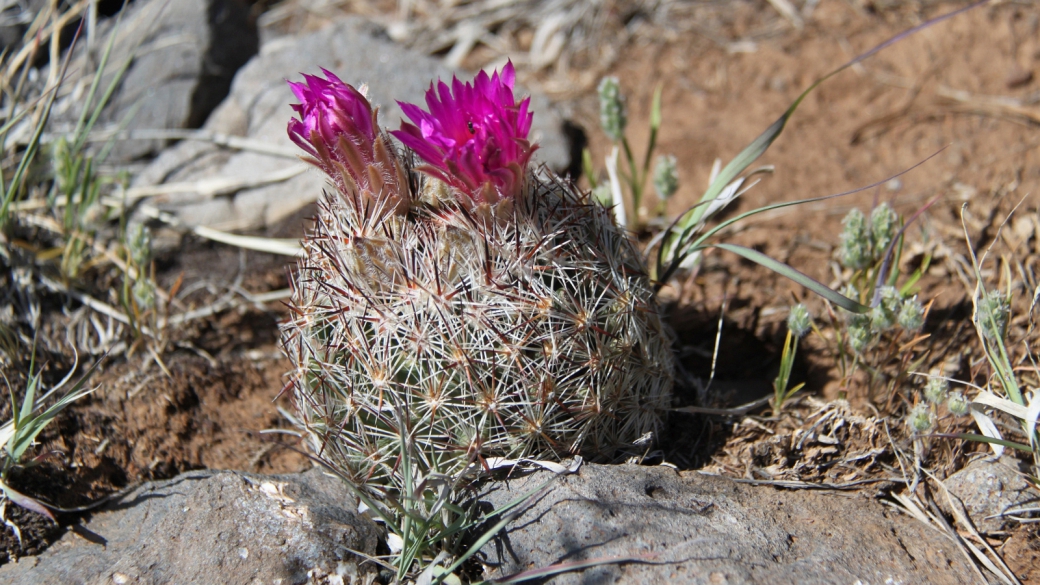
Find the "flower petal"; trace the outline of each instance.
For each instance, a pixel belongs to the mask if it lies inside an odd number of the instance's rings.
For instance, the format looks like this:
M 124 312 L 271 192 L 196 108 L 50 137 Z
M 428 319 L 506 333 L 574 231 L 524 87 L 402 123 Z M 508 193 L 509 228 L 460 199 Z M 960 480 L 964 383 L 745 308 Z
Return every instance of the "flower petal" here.
M 441 80 L 431 85 L 425 96 L 428 113 L 413 104 L 400 103 L 403 112 L 414 124 L 402 123 L 400 130 L 391 133 L 433 168 L 439 169 L 438 177 L 459 188 L 474 201 L 482 201 L 489 187 L 500 197 L 510 197 L 519 193 L 531 155 L 535 148 L 527 139 L 534 116 L 529 112 L 529 97 L 517 104 L 514 97 L 515 71 L 510 61 L 502 70 L 489 75 L 482 70 L 471 83 L 464 83 L 454 76 L 450 86 Z

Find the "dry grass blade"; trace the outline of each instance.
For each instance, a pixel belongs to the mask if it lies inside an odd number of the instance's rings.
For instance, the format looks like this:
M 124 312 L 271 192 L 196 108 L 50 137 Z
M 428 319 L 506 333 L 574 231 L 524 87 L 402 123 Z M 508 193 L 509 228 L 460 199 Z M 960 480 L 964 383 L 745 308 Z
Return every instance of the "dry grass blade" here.
M 984 585 L 988 585 L 989 581 L 985 577 L 975 562 L 974 548 L 959 537 L 956 532 L 949 528 L 944 521 L 941 521 L 918 505 L 917 496 L 912 493 L 892 494 L 892 498 L 899 504 L 896 508 L 909 514 L 919 521 L 949 538 L 957 547 L 974 571 L 980 583 Z
M 996 96 L 978 95 L 962 90 L 953 89 L 946 86 L 940 86 L 936 92 L 939 96 L 955 102 L 959 108 L 971 112 L 1023 121 L 1035 124 L 1040 123 L 1040 108 L 1030 107 L 1021 100 L 1003 96 Z
M 1005 583 L 1022 584 L 1017 577 L 1000 556 L 978 532 L 969 518 L 963 502 L 949 491 L 943 482 L 932 476 L 931 478 L 939 488 L 959 525 L 985 549 L 986 555 L 965 538 L 965 543 L 971 547 L 973 554 L 993 573 L 999 576 Z
M 790 22 L 795 29 L 800 30 L 804 29 L 804 21 L 795 6 L 788 0 L 768 0 L 769 4 L 786 19 Z
M 297 256 L 303 249 L 297 240 L 269 238 L 237 235 L 208 228 L 201 226 L 193 228 L 194 233 L 204 238 L 242 248 L 287 256 Z
M 184 140 L 206 142 L 219 146 L 235 150 L 265 154 L 293 160 L 299 159 L 299 153 L 297 149 L 273 144 L 269 141 L 253 139 L 233 135 L 202 130 L 174 129 L 131 129 L 93 133 L 87 140 L 91 142 L 106 142 L 110 140 Z
M 1000 397 L 986 390 L 981 390 L 973 400 L 974 403 L 992 407 L 1007 413 L 1015 417 L 1026 421 L 1029 415 L 1027 407 Z
M 242 248 L 287 256 L 297 256 L 302 250 L 297 240 L 237 235 L 203 226 L 187 227 L 173 215 L 162 211 L 153 206 L 143 205 L 140 209 L 143 214 L 154 219 L 157 219 L 175 228 L 189 230 L 199 236 L 208 239 Z
M 151 186 L 136 187 L 125 189 L 119 188 L 112 195 L 101 198 L 101 203 L 115 209 L 121 209 L 130 201 L 161 195 L 183 195 L 194 194 L 209 198 L 236 193 L 243 190 L 284 182 L 301 174 L 309 168 L 303 163 L 281 170 L 254 177 L 237 178 L 233 177 L 216 177 L 187 182 L 167 183 Z M 49 202 L 41 197 L 13 203 L 10 208 L 16 212 L 32 211 L 66 206 L 69 200 L 64 196 L 60 196 Z
M 79 0 L 66 11 L 58 15 L 55 19 L 51 20 L 52 8 L 55 4 L 49 2 L 46 9 L 40 12 L 26 34 L 27 38 L 32 38 L 34 42 L 28 42 L 9 60 L 3 62 L 3 73 L 0 77 L 0 88 L 8 91 L 15 76 L 19 75 L 27 60 L 38 50 L 38 46 L 54 38 L 70 23 L 81 15 L 96 0 Z M 49 22 L 45 27 L 40 25 L 44 22 Z

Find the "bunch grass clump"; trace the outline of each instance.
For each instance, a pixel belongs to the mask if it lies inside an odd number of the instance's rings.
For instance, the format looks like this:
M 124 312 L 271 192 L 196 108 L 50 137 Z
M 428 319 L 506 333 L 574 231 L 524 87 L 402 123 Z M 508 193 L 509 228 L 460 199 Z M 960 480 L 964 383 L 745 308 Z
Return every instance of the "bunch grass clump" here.
M 879 203 L 867 214 L 856 208 L 849 211 L 844 219 L 837 252 L 838 260 L 846 270 L 844 295 L 870 307 L 868 311 L 848 314 L 842 319 L 832 318 L 836 336 L 833 344 L 844 386 L 857 371 L 866 374 L 871 397 L 892 401 L 897 391 L 922 362 L 923 356 L 917 350 L 917 344 L 928 336 L 920 334 L 927 315 L 927 309 L 915 294 L 918 283 L 931 264 L 927 255 L 921 264 L 907 275 L 900 270 L 907 224 L 888 203 Z M 910 425 L 916 429 L 924 424 L 926 409 L 922 406 L 913 419 L 918 422 Z M 878 391 L 884 389 L 887 396 Z

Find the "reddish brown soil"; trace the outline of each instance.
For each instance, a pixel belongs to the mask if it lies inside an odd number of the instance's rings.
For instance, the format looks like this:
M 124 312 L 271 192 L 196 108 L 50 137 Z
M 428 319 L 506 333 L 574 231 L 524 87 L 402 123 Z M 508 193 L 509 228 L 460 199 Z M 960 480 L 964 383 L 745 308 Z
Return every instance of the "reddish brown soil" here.
M 311 467 L 295 436 L 260 432 L 292 427 L 276 408 L 292 409 L 287 399 L 279 397 L 287 364 L 279 351 L 277 322 L 282 316 L 281 304 L 271 303 L 264 311 L 252 306 L 223 312 L 175 331 L 170 349 L 159 362 L 146 351 L 106 359 L 88 382 L 98 390 L 65 411 L 40 437 L 39 453 L 47 454 L 41 464 L 11 478 L 14 488 L 64 510 L 84 507 L 147 480 L 168 478 L 190 469 L 233 469 L 263 473 L 289 473 Z M 168 290 L 175 282 L 208 284 L 181 300 L 189 306 L 204 307 L 236 280 L 244 290 L 259 292 L 286 287 L 286 259 L 232 249 L 188 237 L 180 249 L 157 257 L 159 285 Z M 79 513 L 58 514 L 60 526 L 16 506 L 8 506 L 8 517 L 21 528 L 22 544 L 10 529 L 0 532 L 0 563 L 10 557 L 36 553 L 78 519 Z M 46 380 L 53 384 L 64 375 L 73 358 L 56 354 L 41 356 Z M 272 237 L 301 233 L 306 211 L 289 224 L 270 231 Z M 9 419 L 9 404 L 0 401 L 0 420 Z M 60 316 L 54 315 L 53 331 L 60 331 Z M 13 387 L 22 387 L 14 377 Z
M 934 254 L 932 266 L 921 283 L 921 299 L 935 302 L 925 331 L 934 336 L 923 348 L 941 362 L 940 350 L 972 342 L 965 306 L 974 279 L 963 279 L 967 249 L 960 216 L 962 204 L 967 204 L 966 223 L 975 249 L 993 244 L 998 227 L 1017 204 L 1014 229 L 1005 230 L 983 271 L 994 287 L 1000 279 L 992 258 L 1013 255 L 1023 270 L 1012 275 L 1019 309 L 1025 309 L 1035 285 L 1037 191 L 1040 186 L 1039 85 L 1025 73 L 1040 70 L 1040 11 L 1034 6 L 1006 5 L 976 9 L 911 36 L 830 80 L 807 97 L 779 139 L 758 162 L 775 166 L 775 172 L 743 196 L 730 215 L 774 203 L 859 189 L 926 162 L 891 183 L 842 198 L 772 212 L 746 222 L 725 240 L 756 248 L 826 283 L 837 284 L 841 269 L 834 256 L 843 217 L 853 205 L 867 211 L 876 201 L 888 201 L 907 217 L 936 195 L 939 199 L 908 232 L 909 248 L 901 268 L 907 273 L 918 266 L 926 249 Z M 776 25 L 779 16 L 761 4 L 736 3 L 723 40 L 755 39 L 755 52 L 729 54 L 725 47 L 696 34 L 678 35 L 671 41 L 635 46 L 613 71 L 630 97 L 630 136 L 636 153 L 644 149 L 648 108 L 654 88 L 662 83 L 664 120 L 657 151 L 678 156 L 682 185 L 667 207 L 673 217 L 695 202 L 706 187 L 713 159 L 728 161 L 781 114 L 804 88 L 843 63 L 914 25 L 965 4 L 905 5 L 880 12 L 841 2 L 821 2 L 802 32 Z M 804 298 L 818 316 L 824 312 L 822 302 L 789 281 L 724 253 L 711 252 L 696 280 L 665 291 L 665 298 L 679 298 L 707 331 L 702 331 L 700 349 L 714 345 L 714 317 L 727 301 L 726 328 L 740 336 L 752 335 L 766 346 L 736 345 L 737 356 L 729 356 L 724 344 L 718 357 L 745 363 L 748 348 L 767 362 L 780 345 L 787 305 Z M 816 346 L 809 362 L 813 384 L 831 399 L 843 391 L 856 403 L 884 398 L 865 395 L 863 387 L 836 379 L 823 343 L 809 341 Z M 610 144 L 598 129 L 596 98 L 593 94 L 579 101 L 578 116 L 589 130 L 595 160 L 601 160 Z M 1022 108 L 999 108 L 990 102 L 997 97 L 1021 101 Z M 965 104 L 943 96 L 966 91 L 971 99 Z M 966 378 L 974 374 L 966 369 L 955 374 Z M 768 366 L 761 379 L 772 379 Z

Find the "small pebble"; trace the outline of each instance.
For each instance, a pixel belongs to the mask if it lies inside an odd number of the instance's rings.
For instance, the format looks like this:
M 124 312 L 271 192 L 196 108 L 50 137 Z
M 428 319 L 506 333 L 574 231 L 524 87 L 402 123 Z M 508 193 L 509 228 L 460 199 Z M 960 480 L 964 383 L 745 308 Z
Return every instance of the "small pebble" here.
M 1023 69 L 1016 67 L 1009 73 L 1005 79 L 1005 84 L 1008 89 L 1015 89 L 1029 84 L 1033 79 L 1034 75 L 1032 71 Z

